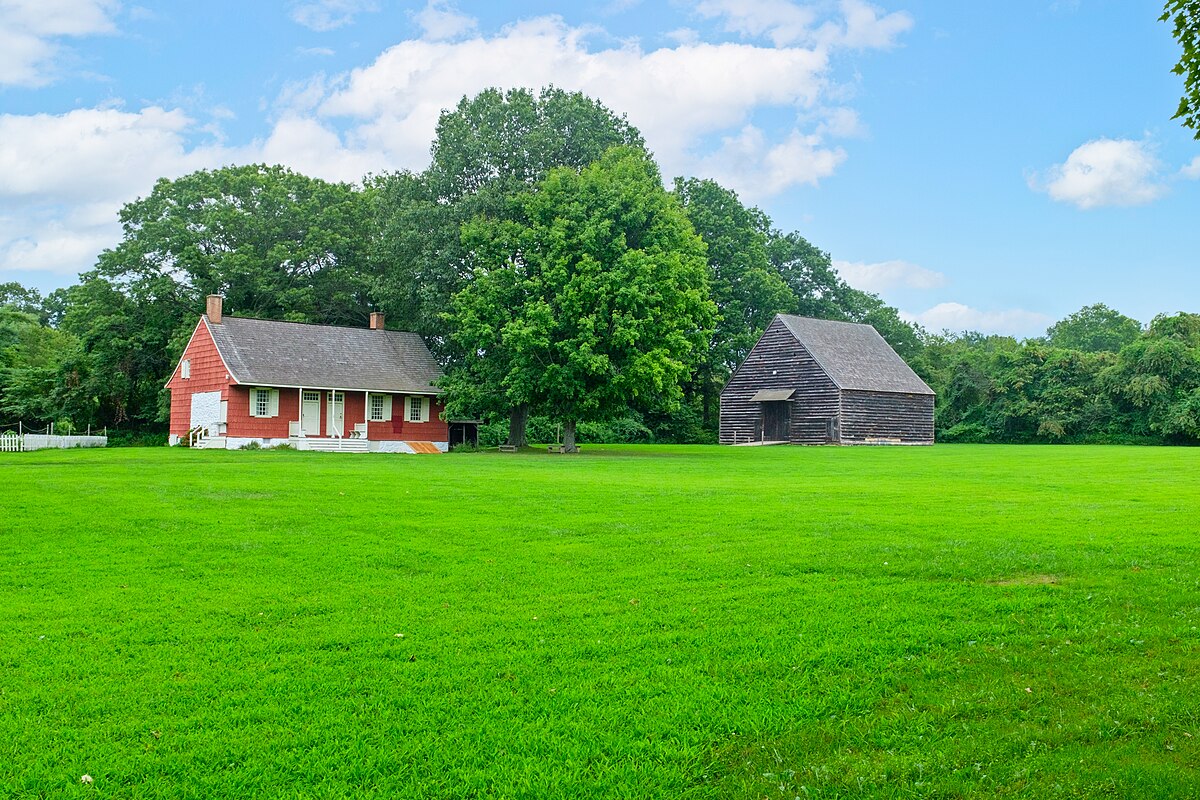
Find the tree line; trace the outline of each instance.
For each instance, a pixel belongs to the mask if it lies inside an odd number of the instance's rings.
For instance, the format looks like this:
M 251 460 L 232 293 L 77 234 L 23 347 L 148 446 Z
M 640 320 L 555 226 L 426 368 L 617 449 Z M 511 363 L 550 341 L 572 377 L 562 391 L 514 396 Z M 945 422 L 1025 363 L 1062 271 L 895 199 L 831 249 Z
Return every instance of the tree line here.
M 1191 441 L 1200 436 L 1200 317 L 1159 317 L 1147 328 L 1100 305 L 1081 310 L 1035 341 L 969 334 L 931 334 L 904 320 L 876 295 L 852 288 L 835 272 L 829 255 L 798 233 L 777 230 L 768 216 L 712 180 L 678 177 L 669 191 L 635 126 L 587 96 L 551 88 L 539 92 L 487 90 L 440 115 L 428 169 L 367 176 L 359 185 L 321 181 L 274 165 L 234 166 L 165 180 L 119 212 L 124 235 L 75 285 L 44 296 L 16 284 L 0 284 L 0 424 L 55 422 L 61 431 L 106 425 L 154 434 L 164 431 L 168 413 L 167 379 L 210 293 L 223 294 L 232 315 L 362 327 L 372 309 L 386 312 L 389 326 L 419 332 L 445 367 L 450 413 L 485 418 L 485 440 L 545 440 L 555 425 L 567 439 L 694 442 L 715 441 L 720 388 L 778 312 L 871 323 L 938 393 L 937 428 L 943 441 L 1112 440 Z

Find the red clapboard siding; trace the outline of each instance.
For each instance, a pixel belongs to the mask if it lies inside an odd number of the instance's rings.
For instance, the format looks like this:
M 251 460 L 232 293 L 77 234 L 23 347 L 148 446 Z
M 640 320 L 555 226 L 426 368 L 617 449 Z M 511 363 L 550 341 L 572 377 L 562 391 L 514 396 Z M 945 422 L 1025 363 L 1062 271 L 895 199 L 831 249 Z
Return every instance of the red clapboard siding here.
M 171 393 L 170 434 L 186 437 L 189 428 L 191 408 L 191 395 L 196 392 L 223 391 L 222 399 L 228 399 L 229 377 L 205 322 L 202 317 L 167 386 Z M 180 378 L 180 366 L 184 359 L 190 360 L 190 379 Z
M 289 421 L 299 420 L 299 389 L 279 389 L 278 415 L 274 417 L 255 417 L 250 415 L 250 386 L 233 385 L 229 388 L 226 433 L 228 437 L 243 438 L 287 438 L 289 434 Z

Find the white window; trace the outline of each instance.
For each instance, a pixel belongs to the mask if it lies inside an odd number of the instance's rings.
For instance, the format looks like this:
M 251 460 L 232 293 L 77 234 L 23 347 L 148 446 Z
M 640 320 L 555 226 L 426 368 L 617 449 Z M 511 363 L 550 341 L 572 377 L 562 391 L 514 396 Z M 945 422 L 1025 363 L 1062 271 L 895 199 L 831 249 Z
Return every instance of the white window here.
M 427 422 L 429 418 L 429 404 L 426 398 L 419 396 L 410 396 L 406 398 L 406 412 L 405 419 L 410 422 Z
M 368 406 L 368 421 L 375 422 L 381 422 L 391 420 L 391 396 L 384 394 L 370 394 Z
M 273 417 L 278 415 L 278 390 L 266 388 L 251 388 L 250 393 L 250 415 L 254 417 Z
M 180 371 L 180 375 L 181 379 L 190 379 L 190 359 L 185 359 L 181 362 Z

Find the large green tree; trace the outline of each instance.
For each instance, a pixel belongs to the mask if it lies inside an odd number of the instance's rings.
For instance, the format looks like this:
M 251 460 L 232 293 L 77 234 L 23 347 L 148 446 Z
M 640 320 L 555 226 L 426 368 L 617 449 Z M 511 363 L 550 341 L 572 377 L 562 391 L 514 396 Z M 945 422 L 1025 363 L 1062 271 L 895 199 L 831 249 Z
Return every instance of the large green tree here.
M 113 422 L 144 427 L 163 422 L 167 413 L 163 385 L 209 293 L 223 293 L 228 310 L 240 315 L 321 323 L 363 325 L 372 306 L 371 239 L 374 231 L 368 198 L 353 186 L 316 180 L 277 166 L 251 165 L 196 172 L 173 180 L 160 180 L 149 195 L 128 204 L 119 213 L 125 236 L 117 246 L 102 253 L 94 270 L 85 274 L 62 314 L 62 326 L 80 339 L 97 376 L 104 376 L 101 405 Z
M 517 198 L 515 213 L 501 218 L 480 218 L 464 233 L 474 262 L 474 279 L 455 297 L 452 321 L 466 361 L 449 376 L 449 387 L 480 387 L 514 405 L 524 404 L 563 421 L 565 448 L 574 449 L 576 422 L 622 416 L 630 406 L 664 408 L 680 402 L 680 384 L 704 354 L 715 315 L 706 278 L 705 249 L 676 199 L 662 189 L 660 173 L 644 149 L 619 146 L 583 170 L 555 169 L 531 191 Z
M 1182 49 L 1180 58 L 1171 71 L 1184 78 L 1184 91 L 1173 118 L 1181 120 L 1183 125 L 1195 131 L 1195 137 L 1200 139 L 1200 0 L 1167 0 L 1160 20 L 1171 23 L 1173 27 L 1173 34 Z
M 55 423 L 64 431 L 93 422 L 92 409 L 80 392 L 75 371 L 81 356 L 78 340 L 68 333 L 44 325 L 37 312 L 39 304 L 29 300 L 40 295 L 9 291 L 0 301 L 0 428 L 22 422 L 32 425 Z
M 641 136 L 628 121 L 587 96 L 550 87 L 535 93 L 527 89 L 488 89 L 473 97 L 464 97 L 454 109 L 443 112 L 438 122 L 430 166 L 424 173 L 394 173 L 372 180 L 379 230 L 376 260 L 381 266 L 377 294 L 383 307 L 405 326 L 424 335 L 444 362 L 458 359 L 462 355 L 455 347 L 448 315 L 452 297 L 472 280 L 469 246 L 462 241 L 462 227 L 479 216 L 495 220 L 509 218 L 520 206 L 512 201 L 530 189 L 554 168 L 567 167 L 579 170 L 596 161 L 612 146 L 644 147 Z M 509 443 L 523 446 L 529 407 L 518 404 L 504 411 L 510 415 Z
M 767 254 L 769 219 L 760 210 L 744 206 L 735 193 L 708 179 L 676 179 L 674 192 L 684 208 L 693 227 L 707 245 L 708 278 L 712 299 L 718 311 L 718 318 L 704 359 L 696 375 L 695 383 L 702 405 L 702 418 L 706 425 L 713 426 L 720 390 L 731 371 L 742 362 L 776 313 L 794 311 L 793 295 L 788 285 L 774 268 Z
M 197 172 L 172 180 L 160 180 L 149 195 L 126 205 L 119 213 L 125 236 L 118 246 L 101 254 L 96 272 L 120 286 L 169 278 L 179 299 L 193 309 L 206 293 L 224 293 L 228 307 L 243 315 L 338 324 L 362 324 L 369 310 L 369 257 L 372 228 L 369 204 L 354 186 L 311 178 L 279 166 L 250 165 Z
M 1051 326 L 1046 333 L 1048 343 L 1058 348 L 1088 352 L 1118 352 L 1125 346 L 1136 340 L 1141 333 L 1141 323 L 1102 304 L 1095 304 L 1083 308 Z
M 1120 352 L 1118 363 L 1105 371 L 1102 377 L 1107 388 L 1124 406 L 1137 413 L 1151 432 L 1170 438 L 1193 441 L 1200 440 L 1200 314 L 1181 313 L 1174 315 L 1161 315 L 1155 318 L 1146 332 Z

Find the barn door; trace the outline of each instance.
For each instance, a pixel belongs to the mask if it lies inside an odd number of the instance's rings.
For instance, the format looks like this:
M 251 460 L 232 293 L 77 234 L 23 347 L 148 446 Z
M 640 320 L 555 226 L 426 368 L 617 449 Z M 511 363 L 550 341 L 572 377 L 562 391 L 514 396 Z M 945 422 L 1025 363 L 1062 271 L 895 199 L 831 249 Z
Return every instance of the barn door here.
M 763 424 L 763 441 L 789 441 L 790 413 L 790 403 L 786 401 L 762 402 Z

